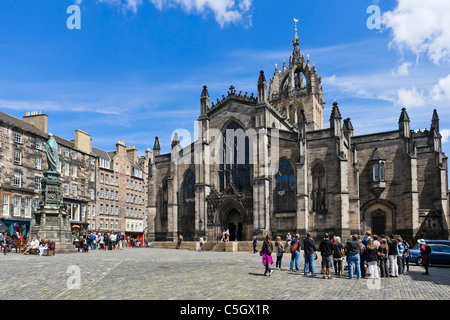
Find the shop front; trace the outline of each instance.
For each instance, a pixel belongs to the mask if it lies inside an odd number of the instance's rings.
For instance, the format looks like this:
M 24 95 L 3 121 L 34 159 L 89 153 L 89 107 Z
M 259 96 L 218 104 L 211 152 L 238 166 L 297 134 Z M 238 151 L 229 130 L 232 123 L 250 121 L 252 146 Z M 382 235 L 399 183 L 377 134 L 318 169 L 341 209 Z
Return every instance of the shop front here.
M 143 247 L 145 245 L 144 242 L 144 233 L 142 232 L 125 232 L 125 241 L 127 246 L 131 247 L 135 247 L 139 246 Z
M 31 220 L 29 219 L 22 219 L 18 218 L 14 219 L 1 218 L 1 219 L 5 225 L 9 228 L 11 235 L 15 233 L 16 232 L 18 232 L 19 236 L 27 236 L 29 232 L 30 228 L 30 224 Z

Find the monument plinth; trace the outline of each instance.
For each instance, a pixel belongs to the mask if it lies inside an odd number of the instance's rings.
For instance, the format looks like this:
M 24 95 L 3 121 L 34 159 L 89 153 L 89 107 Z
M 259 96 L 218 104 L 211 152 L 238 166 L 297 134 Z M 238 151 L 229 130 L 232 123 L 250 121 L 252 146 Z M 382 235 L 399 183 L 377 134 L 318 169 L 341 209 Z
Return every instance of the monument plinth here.
M 35 237 L 46 240 L 51 239 L 55 244 L 55 251 L 58 253 L 70 253 L 78 251 L 73 244 L 72 234 L 69 219 L 69 211 L 67 206 L 63 202 L 63 198 L 59 168 L 59 158 L 57 148 L 57 144 L 52 134 L 49 134 L 49 139 L 46 146 L 48 164 L 50 169 L 43 172 L 43 177 L 41 181 L 41 190 L 38 207 L 33 210 L 30 228 L 30 237 Z

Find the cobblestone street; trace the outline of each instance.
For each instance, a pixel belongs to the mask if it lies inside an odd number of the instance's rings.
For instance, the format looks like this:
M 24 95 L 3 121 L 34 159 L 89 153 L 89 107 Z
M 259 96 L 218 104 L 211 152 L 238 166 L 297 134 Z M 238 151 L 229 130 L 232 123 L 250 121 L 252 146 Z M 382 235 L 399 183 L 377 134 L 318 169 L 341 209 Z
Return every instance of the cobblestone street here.
M 263 277 L 264 269 L 259 255 L 246 252 L 229 253 L 223 252 L 201 252 L 182 250 L 146 248 L 126 248 L 122 251 L 91 251 L 87 253 L 62 254 L 54 256 L 36 256 L 11 253 L 0 257 L 2 272 L 0 276 L 0 295 L 4 300 L 15 299 L 68 300 L 76 299 L 88 300 L 117 300 L 121 299 L 146 300 L 263 300 L 269 297 L 276 300 L 299 299 L 351 300 L 355 299 L 410 300 L 450 300 L 450 267 L 430 267 L 430 276 L 424 276 L 422 268 L 411 263 L 409 273 L 398 278 L 381 279 L 379 283 L 370 283 L 366 280 L 350 280 L 346 278 L 321 279 L 319 266 L 320 258 L 316 261 L 316 277 L 304 277 L 302 273 L 289 273 L 290 255 L 285 253 L 283 263 L 284 270 L 275 270 L 271 277 Z M 300 269 L 304 266 L 302 253 Z

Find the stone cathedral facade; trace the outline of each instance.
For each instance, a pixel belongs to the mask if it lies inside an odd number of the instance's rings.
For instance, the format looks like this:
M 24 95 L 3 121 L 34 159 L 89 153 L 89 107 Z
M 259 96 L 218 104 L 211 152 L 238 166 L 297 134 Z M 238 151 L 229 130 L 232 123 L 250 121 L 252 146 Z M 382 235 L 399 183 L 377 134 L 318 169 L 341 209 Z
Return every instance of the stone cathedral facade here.
M 324 111 L 325 103 L 321 82 L 314 65 L 300 51 L 297 31 L 293 43 L 293 51 L 288 65 L 284 64 L 281 70 L 276 67 L 273 77 L 267 83 L 263 70 L 259 75 L 256 97 L 237 91 L 232 85 L 225 97 L 212 103 L 205 85 L 201 94 L 198 135 L 199 139 L 183 149 L 177 135 L 173 136 L 171 153 L 161 155 L 159 141 L 157 137 L 153 149 L 154 160 L 150 169 L 148 238 L 158 241 L 172 241 L 181 233 L 185 240 L 197 240 L 201 234 L 214 241 L 225 228 L 230 230 L 230 240 L 249 241 L 255 236 L 262 238 L 267 234 L 284 237 L 288 232 L 298 233 L 303 237 L 308 231 L 319 240 L 325 231 L 346 238 L 352 233 L 363 234 L 367 229 L 376 234 L 399 234 L 408 239 L 449 237 L 449 218 L 447 198 L 447 157 L 442 153 L 437 111 L 430 112 L 430 129 L 411 131 L 409 118 L 405 109 L 399 110 L 398 128 L 392 131 L 355 136 L 350 118 L 343 119 L 337 101 L 333 103 L 328 125 L 324 128 Z

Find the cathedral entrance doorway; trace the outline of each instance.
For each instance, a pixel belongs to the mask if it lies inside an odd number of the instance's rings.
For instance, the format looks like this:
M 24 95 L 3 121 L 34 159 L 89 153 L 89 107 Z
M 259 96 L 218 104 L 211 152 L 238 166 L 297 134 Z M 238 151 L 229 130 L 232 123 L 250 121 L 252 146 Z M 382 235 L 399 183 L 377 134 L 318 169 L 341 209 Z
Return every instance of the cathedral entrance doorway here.
M 241 213 L 236 209 L 234 208 L 230 210 L 224 215 L 223 225 L 225 230 L 229 228 L 230 236 L 229 240 L 232 241 L 241 241 L 244 239 L 243 228 L 243 219 Z
M 386 217 L 384 212 L 380 210 L 377 211 L 377 212 L 373 214 L 372 219 L 372 230 L 373 234 L 381 235 L 386 233 L 385 227 L 386 225 Z

